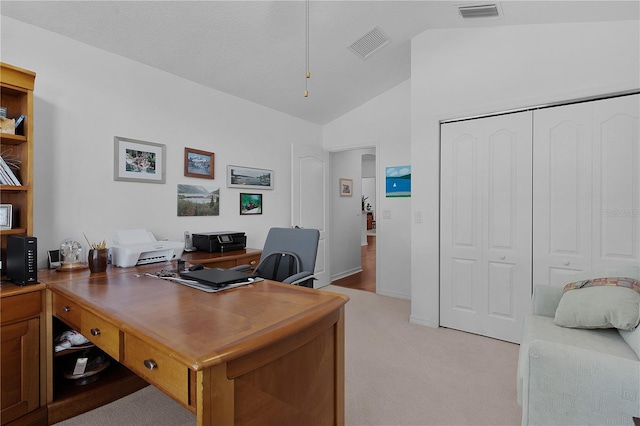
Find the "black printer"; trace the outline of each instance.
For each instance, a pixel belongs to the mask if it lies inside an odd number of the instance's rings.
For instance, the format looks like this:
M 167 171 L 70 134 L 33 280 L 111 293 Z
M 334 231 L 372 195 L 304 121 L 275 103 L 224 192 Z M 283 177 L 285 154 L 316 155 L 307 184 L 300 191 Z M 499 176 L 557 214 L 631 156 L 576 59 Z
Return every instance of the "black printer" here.
M 198 250 L 208 252 L 226 252 L 245 249 L 246 245 L 246 237 L 244 232 L 223 231 L 224 232 L 196 233 L 192 234 L 192 243 Z

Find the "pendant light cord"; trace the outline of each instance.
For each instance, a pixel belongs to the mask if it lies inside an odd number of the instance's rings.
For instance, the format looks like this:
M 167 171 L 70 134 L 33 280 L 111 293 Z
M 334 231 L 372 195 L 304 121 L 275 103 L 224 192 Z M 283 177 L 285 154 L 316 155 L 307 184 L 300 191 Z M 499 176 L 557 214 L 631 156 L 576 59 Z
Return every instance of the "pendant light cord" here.
M 306 42 L 305 46 L 306 50 L 306 71 L 305 86 L 304 97 L 308 97 L 309 92 L 308 91 L 308 79 L 310 78 L 309 63 L 309 21 L 310 23 L 309 14 L 309 6 L 310 0 L 306 0 Z

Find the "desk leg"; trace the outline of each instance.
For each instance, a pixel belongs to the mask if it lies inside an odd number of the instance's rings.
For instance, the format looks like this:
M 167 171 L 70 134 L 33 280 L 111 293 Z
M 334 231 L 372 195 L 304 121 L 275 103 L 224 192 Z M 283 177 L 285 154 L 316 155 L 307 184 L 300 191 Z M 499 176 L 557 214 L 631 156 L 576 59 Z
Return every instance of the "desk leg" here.
M 221 364 L 197 372 L 197 426 L 230 425 L 234 425 L 234 381 L 227 378 L 227 364 Z
M 339 311 L 339 318 L 335 326 L 336 327 L 335 340 L 335 357 L 336 361 L 335 374 L 335 399 L 336 414 L 335 425 L 340 426 L 344 426 L 345 418 L 345 378 L 344 374 L 345 368 L 345 329 L 344 306 Z

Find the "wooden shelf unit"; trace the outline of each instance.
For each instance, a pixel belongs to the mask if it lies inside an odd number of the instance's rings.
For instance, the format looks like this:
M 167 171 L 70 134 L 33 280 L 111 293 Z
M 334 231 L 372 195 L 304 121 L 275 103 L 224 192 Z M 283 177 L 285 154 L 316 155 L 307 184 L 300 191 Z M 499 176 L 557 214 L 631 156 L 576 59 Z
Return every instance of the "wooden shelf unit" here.
M 20 169 L 14 172 L 22 184 L 22 186 L 0 185 L 0 203 L 5 204 L 11 204 L 13 209 L 13 219 L 12 228 L 7 230 L 0 230 L 0 257 L 4 266 L 6 259 L 6 240 L 8 235 L 32 235 L 33 231 L 33 152 L 34 148 L 33 135 L 33 93 L 36 73 L 4 63 L 0 63 L 0 106 L 7 108 L 7 118 L 18 118 L 21 114 L 25 116 L 21 134 L 16 135 L 4 133 L 0 133 L 0 151 L 3 157 L 20 161 Z

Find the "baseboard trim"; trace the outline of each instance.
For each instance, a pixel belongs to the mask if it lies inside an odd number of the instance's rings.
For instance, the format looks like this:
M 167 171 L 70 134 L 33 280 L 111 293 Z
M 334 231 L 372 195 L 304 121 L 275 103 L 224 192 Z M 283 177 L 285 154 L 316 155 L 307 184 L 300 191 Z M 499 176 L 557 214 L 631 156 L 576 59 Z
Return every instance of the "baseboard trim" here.
M 359 273 L 363 271 L 361 267 L 359 267 L 351 270 L 340 273 L 332 276 L 331 279 L 332 284 L 333 282 L 346 277 Z

